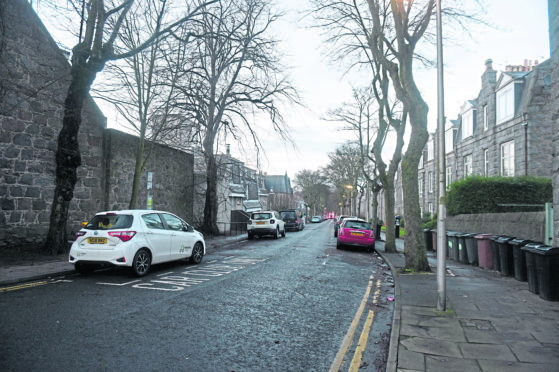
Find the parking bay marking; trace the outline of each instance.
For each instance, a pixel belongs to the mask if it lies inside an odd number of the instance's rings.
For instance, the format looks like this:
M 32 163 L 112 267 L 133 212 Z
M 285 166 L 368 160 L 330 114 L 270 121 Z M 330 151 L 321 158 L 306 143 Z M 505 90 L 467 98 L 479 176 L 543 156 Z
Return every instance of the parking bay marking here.
M 186 269 L 180 273 L 175 275 L 173 271 L 157 275 L 158 278 L 147 282 L 143 282 L 139 280 L 130 281 L 125 283 L 115 283 L 97 282 L 101 285 L 124 286 L 130 285 L 134 288 L 141 289 L 148 289 L 164 291 L 180 291 L 185 288 L 200 284 L 210 280 L 213 277 L 220 277 L 242 269 L 249 265 L 253 265 L 267 260 L 268 259 L 244 258 L 233 258 L 220 263 L 210 263 L 203 266 L 198 266 Z

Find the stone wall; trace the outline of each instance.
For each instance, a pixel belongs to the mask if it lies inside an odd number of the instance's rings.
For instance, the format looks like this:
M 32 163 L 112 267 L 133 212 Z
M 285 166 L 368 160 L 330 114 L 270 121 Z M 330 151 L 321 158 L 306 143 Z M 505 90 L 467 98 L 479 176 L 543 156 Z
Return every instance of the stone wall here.
M 57 140 L 62 125 L 63 109 L 69 81 L 70 66 L 64 54 L 58 47 L 26 0 L 0 1 L 0 87 L 0 248 L 12 245 L 29 244 L 40 246 L 46 237 L 54 192 Z M 79 228 L 81 222 L 102 210 L 127 208 L 130 197 L 138 138 L 115 130 L 107 130 L 105 117 L 90 98 L 84 107 L 79 135 L 81 165 L 78 169 L 78 180 L 69 209 L 68 231 L 72 232 Z M 147 172 L 153 172 L 153 194 L 154 208 L 171 211 L 188 220 L 192 220 L 193 186 L 193 155 L 162 145 L 156 145 L 142 175 L 138 207 L 145 208 L 147 197 Z
M 152 173 L 152 188 L 150 192 L 153 203 L 152 209 L 169 211 L 178 215 L 192 224 L 193 214 L 193 169 L 194 159 L 193 155 L 164 145 L 153 145 L 147 142 L 146 151 L 152 151 L 141 177 L 139 192 L 137 202 L 137 209 L 147 208 L 148 189 L 147 191 L 148 172 Z M 108 210 L 127 209 L 130 201 L 135 164 L 136 150 L 139 138 L 110 128 L 106 131 L 104 158 L 106 166 L 104 179 L 109 181 L 104 185 L 104 203 L 101 209 Z
M 552 154 L 553 158 L 553 170 L 552 174 L 553 186 L 554 214 L 554 245 L 559 245 L 559 94 L 556 93 L 559 92 L 559 2 L 552 0 L 548 0 L 548 7 L 549 29 L 550 34 L 551 88 L 552 92 L 549 107 L 550 115 L 550 119 L 553 126 L 553 150 Z
M 518 213 L 494 213 L 448 216 L 446 222 L 446 227 L 448 231 L 456 231 L 468 233 L 481 233 L 505 235 L 540 242 L 544 242 L 545 232 L 545 212 L 520 212 Z

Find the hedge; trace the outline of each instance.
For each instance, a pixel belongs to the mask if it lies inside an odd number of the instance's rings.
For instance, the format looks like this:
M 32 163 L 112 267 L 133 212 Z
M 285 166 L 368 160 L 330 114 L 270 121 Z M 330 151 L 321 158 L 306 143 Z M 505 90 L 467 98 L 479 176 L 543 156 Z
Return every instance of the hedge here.
M 447 196 L 447 215 L 490 213 L 520 212 L 527 211 L 540 211 L 544 209 L 544 204 L 552 201 L 553 195 L 552 182 L 550 178 L 527 177 L 491 177 L 474 176 L 452 183 Z

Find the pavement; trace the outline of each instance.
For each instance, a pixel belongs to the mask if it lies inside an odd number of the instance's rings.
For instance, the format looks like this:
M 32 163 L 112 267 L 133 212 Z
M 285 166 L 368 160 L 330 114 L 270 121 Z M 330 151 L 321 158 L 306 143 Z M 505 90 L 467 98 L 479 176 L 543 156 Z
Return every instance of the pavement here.
M 432 273 L 404 274 L 400 270 L 405 266 L 404 240 L 397 239 L 397 253 L 385 253 L 383 241 L 377 241 L 376 250 L 390 266 L 395 282 L 395 303 L 391 338 L 386 371 L 406 372 L 411 371 L 506 371 L 559 372 L 559 302 L 546 301 L 528 290 L 528 283 L 504 276 L 499 272 L 448 260 L 446 264 L 446 311 L 436 311 L 438 293 L 436 270 L 437 260 L 434 252 L 427 252 Z M 53 279 L 74 273 L 73 265 L 69 264 L 66 256 L 58 256 L 52 259 L 27 265 L 4 266 L 0 268 L 0 287 L 37 280 Z M 224 237 L 207 240 L 207 253 L 218 250 L 245 238 L 239 237 Z

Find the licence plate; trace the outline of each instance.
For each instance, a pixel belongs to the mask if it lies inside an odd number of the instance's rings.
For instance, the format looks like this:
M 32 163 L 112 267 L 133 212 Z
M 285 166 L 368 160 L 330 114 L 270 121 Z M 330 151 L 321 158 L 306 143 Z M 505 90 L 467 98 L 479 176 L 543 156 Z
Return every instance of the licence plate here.
M 88 239 L 88 243 L 91 244 L 106 244 L 107 242 L 107 238 L 105 237 L 89 237 Z
M 353 236 L 362 236 L 360 237 L 364 236 L 364 233 L 356 232 L 351 232 L 350 235 Z
M 256 225 L 264 225 L 267 223 L 263 222 L 256 222 Z

